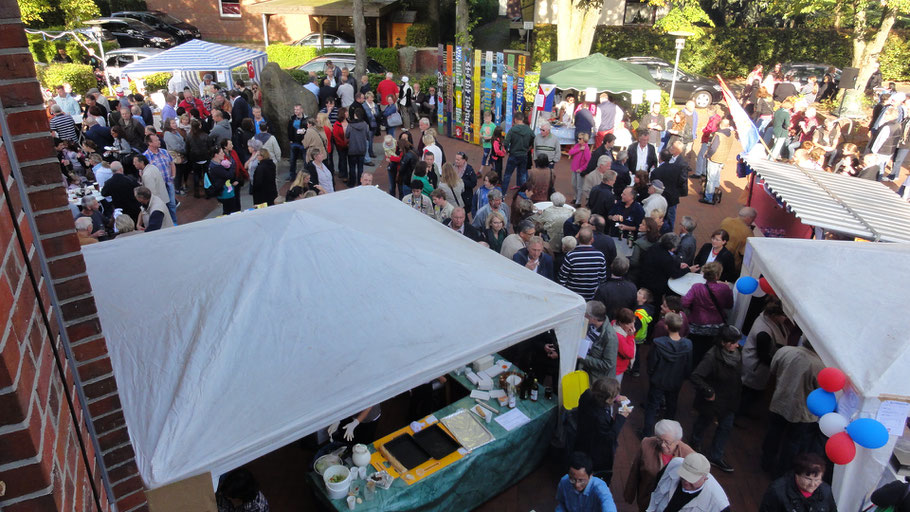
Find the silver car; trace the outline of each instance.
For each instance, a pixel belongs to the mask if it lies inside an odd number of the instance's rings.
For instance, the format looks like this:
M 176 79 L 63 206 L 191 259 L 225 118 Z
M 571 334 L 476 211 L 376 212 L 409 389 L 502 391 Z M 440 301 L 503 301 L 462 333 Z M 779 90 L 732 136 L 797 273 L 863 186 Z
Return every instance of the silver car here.
M 119 82 L 120 70 L 130 64 L 162 53 L 165 49 L 155 48 L 136 47 L 132 48 L 122 48 L 109 51 L 105 53 L 106 70 L 112 82 Z
M 327 34 L 323 34 L 323 44 L 325 48 L 354 48 L 354 42 L 349 40 L 354 38 L 350 38 L 337 34 Z M 318 33 L 312 33 L 304 37 L 293 43 L 296 46 L 307 46 L 318 47 L 320 46 L 319 35 Z

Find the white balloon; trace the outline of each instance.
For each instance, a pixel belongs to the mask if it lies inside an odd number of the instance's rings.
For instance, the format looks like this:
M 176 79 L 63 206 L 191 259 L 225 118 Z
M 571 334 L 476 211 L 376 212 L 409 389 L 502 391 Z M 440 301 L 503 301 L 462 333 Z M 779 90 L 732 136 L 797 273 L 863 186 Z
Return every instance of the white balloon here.
M 828 437 L 830 437 L 845 430 L 849 422 L 845 417 L 835 412 L 831 412 L 823 415 L 819 420 L 819 426 L 821 431 Z
M 760 298 L 766 296 L 766 292 L 759 287 L 759 289 L 758 287 L 754 293 L 753 291 L 752 297 L 756 298 Z

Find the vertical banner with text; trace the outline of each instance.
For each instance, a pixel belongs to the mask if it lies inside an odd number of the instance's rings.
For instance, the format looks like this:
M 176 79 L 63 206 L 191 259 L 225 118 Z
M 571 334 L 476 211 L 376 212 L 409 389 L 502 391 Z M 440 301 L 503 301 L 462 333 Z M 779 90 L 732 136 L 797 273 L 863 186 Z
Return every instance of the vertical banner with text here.
M 452 122 L 452 114 L 454 106 L 453 57 L 453 45 L 446 45 L 446 75 L 445 118 L 445 131 L 446 135 L 451 137 L 453 129 Z
M 441 133 L 443 128 L 444 122 L 444 82 L 445 63 L 444 58 L 444 46 L 440 43 L 437 48 L 437 85 L 436 89 L 437 123 L 437 128 Z
M 526 56 L 522 55 L 518 55 L 517 74 L 516 101 L 516 110 L 523 113 L 524 112 L 525 96 L 524 98 L 525 86 Z
M 463 129 L 462 125 L 463 121 L 462 96 L 463 76 L 463 50 L 461 46 L 455 46 L 454 70 L 455 90 L 454 119 L 453 126 L 453 136 L 456 138 L 462 138 L 463 134 Z
M 496 124 L 502 124 L 504 119 L 503 116 L 503 96 L 502 98 L 505 69 L 504 53 L 497 52 L 496 57 L 496 69 L 494 77 L 495 83 L 494 82 L 495 119 Z
M 473 79 L 473 69 L 472 65 L 473 57 L 473 50 L 469 47 L 463 47 L 464 67 L 463 66 L 464 75 L 463 100 L 463 140 L 468 141 L 472 140 L 473 97 L 473 90 L 474 86 Z
M 480 126 L 482 122 L 481 109 L 481 94 L 482 84 L 481 80 L 482 54 L 481 50 L 474 50 L 474 95 L 473 106 L 472 139 L 474 144 L 480 144 Z
M 494 59 L 492 50 L 485 53 L 484 85 L 483 106 L 483 111 L 491 111 L 493 107 L 493 79 L 494 73 L 493 69 Z

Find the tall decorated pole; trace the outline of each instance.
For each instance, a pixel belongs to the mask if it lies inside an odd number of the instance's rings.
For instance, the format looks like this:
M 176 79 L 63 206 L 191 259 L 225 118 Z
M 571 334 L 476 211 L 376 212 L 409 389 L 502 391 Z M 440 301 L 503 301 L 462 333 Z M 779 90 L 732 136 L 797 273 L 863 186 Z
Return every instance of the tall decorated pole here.
M 526 55 L 518 55 L 517 74 L 516 99 L 516 110 L 520 112 L 524 112 L 525 96 L 524 98 L 525 87 Z
M 514 82 L 513 78 L 514 72 L 514 54 L 508 54 L 507 59 L 505 78 L 506 85 L 505 92 L 505 100 L 504 104 L 505 114 L 505 130 L 508 131 L 511 127 L 513 123 L 514 99 Z
M 480 113 L 480 91 L 483 87 L 480 78 L 480 68 L 483 68 L 483 63 L 480 50 L 474 50 L 474 121 L 471 127 L 471 132 L 474 136 L 474 144 L 480 144 L 480 126 L 483 122 L 483 118 Z
M 494 99 L 495 103 L 495 120 L 496 124 L 502 124 L 504 120 L 503 113 L 503 89 L 505 69 L 504 53 L 497 52 L 496 57 L 496 65 L 494 91 L 495 93 Z
M 473 58 L 473 50 L 469 47 L 463 47 L 464 64 L 463 69 L 464 73 L 463 100 L 463 132 L 462 136 L 463 140 L 468 141 L 472 139 L 473 97 L 473 87 L 474 89 L 472 64 Z
M 445 121 L 445 134 L 450 137 L 453 136 L 452 116 L 454 107 L 454 86 L 453 69 L 454 49 L 452 45 L 446 45 L 446 88 Z
M 485 55 L 484 86 L 483 109 L 485 111 L 492 111 L 493 105 L 493 95 L 494 55 L 492 51 L 487 51 Z
M 461 46 L 455 46 L 454 70 L 455 96 L 453 132 L 455 138 L 462 138 L 463 134 L 463 120 L 462 97 L 463 75 L 463 50 Z
M 437 96 L 436 100 L 437 112 L 437 126 L 440 133 L 442 133 L 444 122 L 444 114 L 445 110 L 444 105 L 444 99 L 445 95 L 444 82 L 445 65 L 444 54 L 444 46 L 439 43 L 437 50 Z

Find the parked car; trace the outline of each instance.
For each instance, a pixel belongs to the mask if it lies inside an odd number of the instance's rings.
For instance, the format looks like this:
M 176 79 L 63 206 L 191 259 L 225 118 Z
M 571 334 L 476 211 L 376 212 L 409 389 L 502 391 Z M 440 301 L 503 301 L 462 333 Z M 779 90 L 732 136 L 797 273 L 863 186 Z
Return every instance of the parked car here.
M 796 63 L 788 63 L 781 65 L 781 71 L 786 75 L 792 71 L 801 84 L 806 84 L 810 76 L 815 76 L 818 82 L 821 83 L 823 78 L 827 71 L 830 65 L 819 63 L 808 63 L 804 62 Z M 835 84 L 839 83 L 840 78 L 842 73 L 841 69 L 835 67 Z
M 693 100 L 698 108 L 705 108 L 722 100 L 722 93 L 720 87 L 715 80 L 691 74 L 679 69 L 675 86 L 673 100 L 678 103 L 683 103 L 689 100 Z M 639 56 L 625 57 L 618 60 L 645 66 L 652 77 L 663 90 L 669 93 L 673 76 L 673 64 L 658 58 Z
M 327 48 L 354 48 L 353 37 L 337 33 L 330 34 L 325 32 L 323 35 L 323 45 Z M 309 46 L 318 47 L 320 46 L 319 33 L 312 33 L 304 37 L 293 43 L 296 46 Z
M 190 24 L 173 17 L 164 12 L 157 10 L 151 10 L 149 11 L 124 11 L 112 13 L 111 17 L 118 18 L 128 18 L 138 20 L 148 25 L 157 30 L 169 33 L 176 38 L 177 42 L 180 43 L 194 39 L 201 38 L 201 34 L 198 28 Z
M 353 70 L 355 63 L 355 58 L 354 54 L 348 53 L 331 53 L 322 55 L 311 60 L 298 68 L 298 70 L 307 72 L 312 71 L 319 73 L 323 72 L 327 61 L 331 60 L 333 64 L 341 68 L 347 67 L 349 70 Z M 367 62 L 367 73 L 379 73 L 384 74 L 387 70 L 378 62 L 368 57 Z
M 111 33 L 117 40 L 121 47 L 146 47 L 169 48 L 176 44 L 176 39 L 171 34 L 155 29 L 140 21 L 129 18 L 99 18 L 85 21 L 86 26 L 99 26 L 104 30 Z
M 120 71 L 122 68 L 137 61 L 157 55 L 166 50 L 158 48 L 145 48 L 140 47 L 136 48 L 122 48 L 109 51 L 105 53 L 106 69 L 112 83 L 119 83 Z

